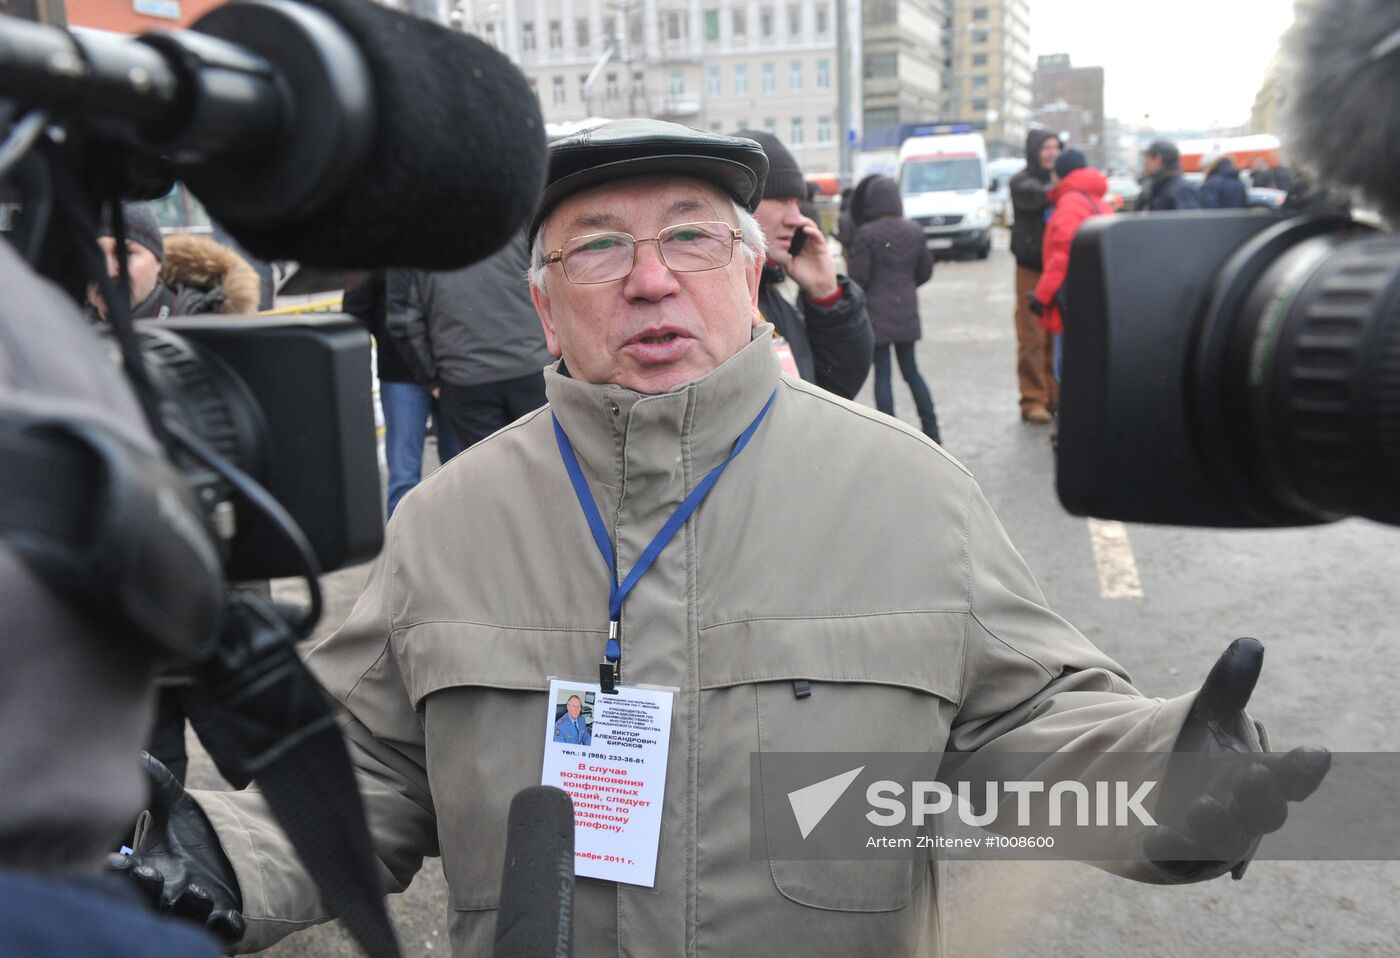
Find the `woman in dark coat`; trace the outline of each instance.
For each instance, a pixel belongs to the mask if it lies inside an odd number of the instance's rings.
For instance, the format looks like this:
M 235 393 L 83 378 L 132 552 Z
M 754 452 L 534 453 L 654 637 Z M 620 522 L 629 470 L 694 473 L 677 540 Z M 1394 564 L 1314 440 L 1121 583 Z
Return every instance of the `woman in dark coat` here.
M 902 201 L 896 181 L 877 173 L 860 182 L 852 198 L 851 212 L 856 228 L 847 263 L 849 276 L 865 291 L 868 314 L 874 331 L 875 401 L 879 411 L 892 415 L 894 408 L 891 378 L 890 349 L 892 345 L 902 374 L 911 391 L 924 433 L 935 441 L 941 442 L 933 397 L 915 362 L 915 343 L 922 337 L 916 289 L 932 277 L 933 258 L 921 226 L 903 217 Z

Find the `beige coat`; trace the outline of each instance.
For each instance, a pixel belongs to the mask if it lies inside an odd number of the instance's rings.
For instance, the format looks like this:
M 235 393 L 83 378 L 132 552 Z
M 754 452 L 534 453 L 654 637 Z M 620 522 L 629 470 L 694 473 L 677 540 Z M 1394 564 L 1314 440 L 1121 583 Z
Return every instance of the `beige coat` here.
M 970 475 L 941 449 L 900 423 L 779 373 L 766 324 L 748 347 L 711 374 L 667 394 L 648 396 L 547 373 L 550 403 L 571 438 L 601 512 L 610 522 L 624 573 L 698 478 L 721 460 L 776 387 L 778 400 L 752 441 L 634 591 L 624 610 L 624 681 L 677 687 L 656 889 L 580 880 L 575 909 L 577 956 L 941 954 L 937 885 L 930 863 L 751 860 L 749 828 L 750 752 L 808 750 L 812 715 L 820 709 L 823 749 L 835 751 L 1054 750 L 1066 747 L 1142 751 L 1170 749 L 1193 696 L 1162 701 L 1141 697 L 1119 667 L 1052 611 Z M 548 408 L 526 417 L 458 457 L 404 498 L 385 547 L 346 625 L 311 654 L 311 665 L 342 705 L 388 889 L 406 887 L 424 856 L 441 855 L 450 890 L 454 955 L 486 955 L 492 944 L 509 802 L 518 789 L 540 782 L 548 676 L 595 680 L 606 633 L 608 579 L 557 452 Z M 315 892 L 255 794 L 199 793 L 242 886 L 250 950 L 322 917 Z M 795 698 L 793 679 L 812 680 L 811 698 Z

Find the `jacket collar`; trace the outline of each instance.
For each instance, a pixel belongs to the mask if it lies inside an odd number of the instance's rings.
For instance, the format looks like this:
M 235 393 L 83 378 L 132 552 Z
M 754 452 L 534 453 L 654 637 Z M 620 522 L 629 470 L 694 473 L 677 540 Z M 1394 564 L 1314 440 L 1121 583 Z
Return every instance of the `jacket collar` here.
M 590 384 L 569 377 L 557 363 L 545 370 L 546 392 L 552 411 L 564 429 L 584 470 L 599 482 L 611 485 L 620 483 L 625 470 L 629 476 L 649 467 L 673 473 L 682 458 L 688 458 L 696 472 L 710 469 L 728 456 L 736 439 L 748 427 L 776 388 L 780 375 L 770 324 L 762 323 L 754 328 L 750 343 L 710 373 L 662 394 L 646 395 L 612 384 Z

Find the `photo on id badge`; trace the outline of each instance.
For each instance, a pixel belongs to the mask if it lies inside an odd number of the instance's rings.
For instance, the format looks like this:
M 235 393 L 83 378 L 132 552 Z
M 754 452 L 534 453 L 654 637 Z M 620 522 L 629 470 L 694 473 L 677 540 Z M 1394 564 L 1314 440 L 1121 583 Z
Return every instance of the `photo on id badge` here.
M 592 746 L 592 727 L 596 692 L 563 688 L 558 691 L 554 705 L 555 715 L 552 742 L 560 744 Z

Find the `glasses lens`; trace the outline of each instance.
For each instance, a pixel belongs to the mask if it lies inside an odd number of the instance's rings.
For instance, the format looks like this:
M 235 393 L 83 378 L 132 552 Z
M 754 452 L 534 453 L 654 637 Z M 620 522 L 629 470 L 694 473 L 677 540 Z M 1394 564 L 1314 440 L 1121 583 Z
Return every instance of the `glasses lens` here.
M 633 237 L 623 233 L 604 233 L 580 237 L 571 240 L 564 246 L 562 261 L 567 278 L 575 284 L 589 284 L 607 282 L 625 276 L 631 269 L 633 258 Z
M 663 258 L 668 267 L 677 272 L 700 271 L 722 267 L 729 263 L 734 243 L 732 229 L 726 223 L 708 222 L 673 226 L 662 231 L 659 237 L 659 243 Z

